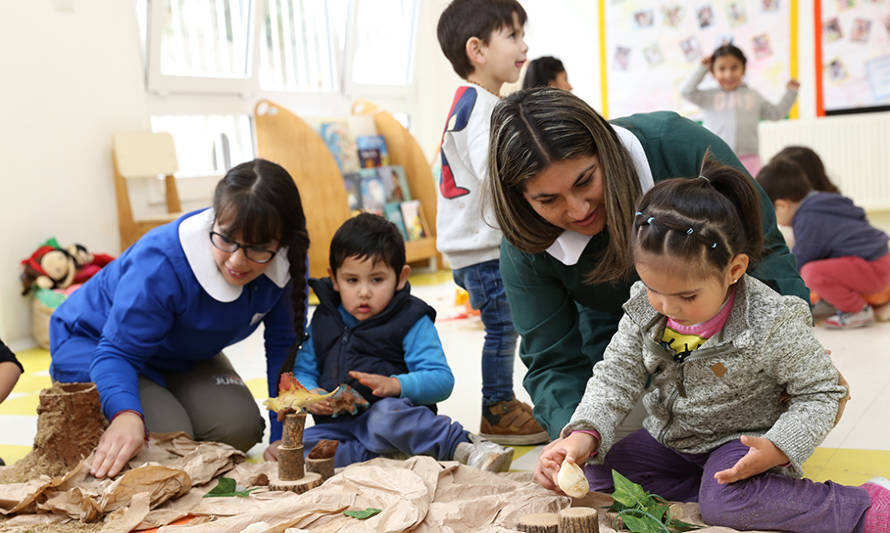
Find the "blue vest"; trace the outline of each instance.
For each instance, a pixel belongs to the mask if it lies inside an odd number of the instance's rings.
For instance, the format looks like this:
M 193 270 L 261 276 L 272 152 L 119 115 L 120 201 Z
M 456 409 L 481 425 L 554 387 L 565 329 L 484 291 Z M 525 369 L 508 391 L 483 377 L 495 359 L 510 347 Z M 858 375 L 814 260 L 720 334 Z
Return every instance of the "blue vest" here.
M 311 329 L 314 348 L 319 367 L 319 386 L 329 391 L 344 383 L 352 387 L 372 404 L 382 398 L 373 395 L 370 389 L 351 377 L 348 372 L 352 370 L 389 376 L 408 372 L 403 345 L 403 340 L 411 328 L 425 315 L 434 321 L 436 313 L 432 307 L 410 293 L 410 286 L 407 282 L 404 288 L 396 292 L 393 298 L 382 312 L 351 327 L 346 325 L 339 313 L 340 299 L 329 278 L 312 279 L 308 282 L 321 302 L 313 315 Z M 317 423 L 320 417 L 315 417 Z

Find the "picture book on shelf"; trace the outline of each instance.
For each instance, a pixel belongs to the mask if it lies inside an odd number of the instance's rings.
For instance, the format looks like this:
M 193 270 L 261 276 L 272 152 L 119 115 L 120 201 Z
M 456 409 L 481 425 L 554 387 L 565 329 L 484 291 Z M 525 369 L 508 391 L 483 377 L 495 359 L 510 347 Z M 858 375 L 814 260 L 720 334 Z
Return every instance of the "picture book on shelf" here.
M 356 140 L 352 133 L 348 122 L 344 120 L 342 121 L 334 121 L 321 123 L 319 127 L 319 134 L 322 138 L 335 159 L 342 175 L 345 175 L 356 172 L 360 169 L 357 149 Z
M 362 168 L 369 168 L 389 165 L 389 158 L 385 140 L 382 135 L 367 135 L 357 137 L 356 142 L 359 163 Z
M 392 165 L 390 166 L 381 166 L 376 169 L 378 173 L 383 181 L 386 193 L 386 202 L 404 202 L 412 199 L 410 193 L 405 172 L 403 167 L 398 165 Z
M 410 200 L 400 204 L 403 220 L 409 237 L 408 240 L 416 240 L 426 237 L 421 218 L 420 209 L 420 204 L 419 200 Z
M 383 181 L 375 169 L 361 169 L 359 172 L 361 187 L 361 205 L 363 210 L 383 216 L 383 208 L 386 201 L 386 193 Z
M 343 177 L 347 195 L 348 204 L 350 212 L 359 211 L 362 209 L 361 178 L 357 172 L 347 174 Z
M 384 214 L 385 218 L 397 226 L 405 241 L 409 240 L 409 237 L 401 211 L 401 207 L 399 202 L 391 202 L 384 205 Z

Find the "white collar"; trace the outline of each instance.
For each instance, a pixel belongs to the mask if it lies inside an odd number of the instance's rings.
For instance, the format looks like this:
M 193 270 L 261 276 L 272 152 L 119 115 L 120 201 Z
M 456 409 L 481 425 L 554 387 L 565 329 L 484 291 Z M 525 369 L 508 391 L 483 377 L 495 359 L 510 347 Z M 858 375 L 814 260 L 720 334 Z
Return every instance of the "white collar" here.
M 209 236 L 214 219 L 214 213 L 213 208 L 209 208 L 185 219 L 181 222 L 178 229 L 179 239 L 189 265 L 202 288 L 215 300 L 225 303 L 235 301 L 241 294 L 243 287 L 229 284 L 219 271 L 213 258 Z M 263 274 L 280 288 L 284 288 L 290 279 L 289 264 L 287 258 L 287 247 L 281 247 Z
M 629 153 L 640 181 L 642 192 L 644 193 L 654 186 L 654 182 L 647 158 L 640 142 L 635 135 L 625 128 L 612 124 L 611 126 L 617 134 L 622 145 Z M 581 255 L 592 237 L 570 230 L 565 230 L 545 251 L 566 266 L 574 266 L 579 260 Z

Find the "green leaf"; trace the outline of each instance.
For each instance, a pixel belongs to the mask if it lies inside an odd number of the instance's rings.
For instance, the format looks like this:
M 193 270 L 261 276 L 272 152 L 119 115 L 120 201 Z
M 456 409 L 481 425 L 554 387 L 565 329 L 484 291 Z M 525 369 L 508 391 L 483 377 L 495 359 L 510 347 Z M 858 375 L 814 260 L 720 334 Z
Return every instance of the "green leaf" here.
M 364 520 L 373 516 L 381 512 L 381 509 L 375 508 L 366 508 L 368 509 L 357 511 L 344 511 L 343 514 L 357 519 Z
M 612 473 L 615 490 L 612 496 L 615 500 L 630 508 L 636 508 L 647 509 L 650 499 L 649 494 L 639 485 L 632 482 L 622 475 L 613 469 Z
M 235 480 L 231 478 L 221 477 L 218 482 L 217 486 L 212 489 L 208 493 L 204 495 L 205 498 L 212 497 L 247 497 L 252 491 L 256 490 L 260 487 L 256 487 L 238 492 Z
M 210 491 L 205 496 L 229 495 L 235 492 L 236 488 L 236 482 L 233 478 L 221 477 L 218 481 L 218 485 Z
M 706 526 L 698 525 L 684 522 L 680 520 L 674 519 L 668 519 L 667 524 L 671 529 L 676 530 L 680 532 L 690 531 L 694 530 L 701 529 Z

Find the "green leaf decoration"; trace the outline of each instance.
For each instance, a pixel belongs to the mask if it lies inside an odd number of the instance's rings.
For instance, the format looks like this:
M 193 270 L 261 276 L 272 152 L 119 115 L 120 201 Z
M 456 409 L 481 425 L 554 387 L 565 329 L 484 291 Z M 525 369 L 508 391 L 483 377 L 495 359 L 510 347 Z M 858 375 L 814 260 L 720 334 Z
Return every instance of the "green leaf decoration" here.
M 236 482 L 235 479 L 224 477 L 219 478 L 217 486 L 212 489 L 208 493 L 204 495 L 205 498 L 212 497 L 247 497 L 253 491 L 258 489 L 260 487 L 257 487 L 241 491 L 237 490 Z
M 617 531 L 629 531 L 633 533 L 679 533 L 699 529 L 703 527 L 670 518 L 670 506 L 667 500 L 656 494 L 650 494 L 641 487 L 614 470 L 612 472 L 615 489 L 613 495 L 614 503 L 607 511 L 617 513 L 613 521 L 613 528 Z M 618 525 L 619 517 L 623 523 L 624 529 L 619 530 Z
M 381 509 L 375 508 L 368 508 L 364 510 L 352 511 L 344 511 L 343 514 L 360 520 L 364 520 L 369 518 L 381 512 Z

